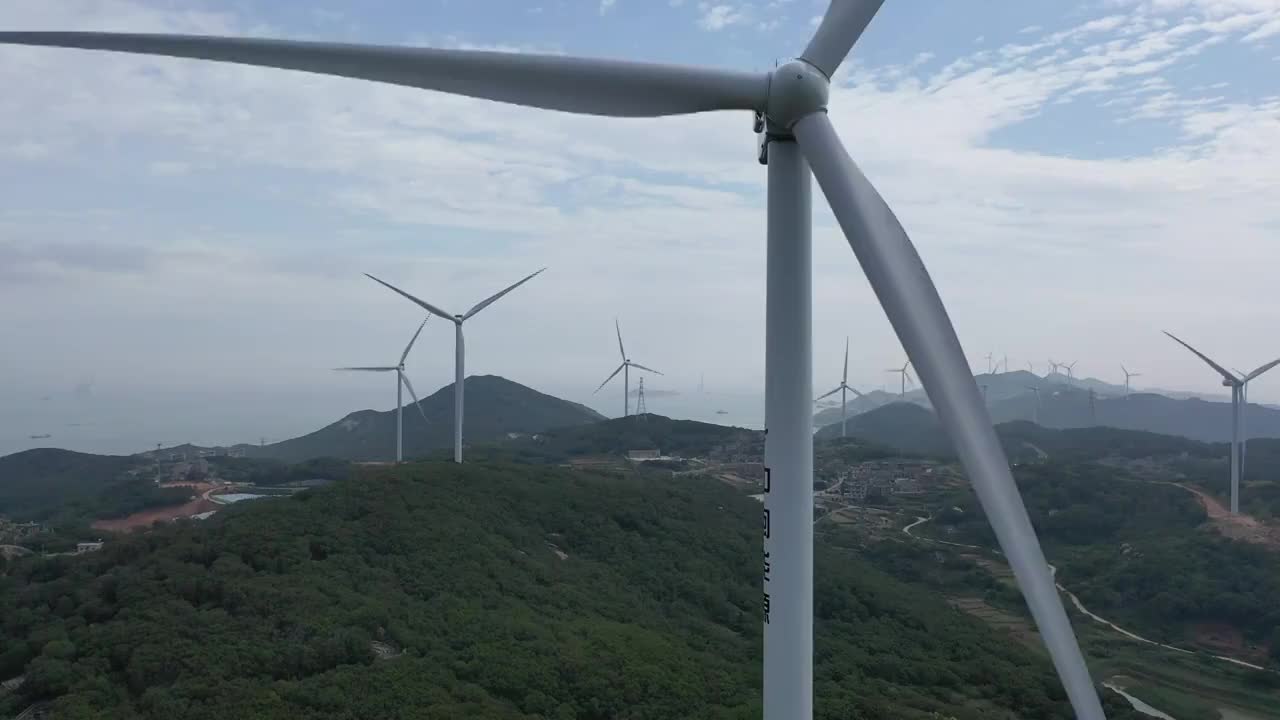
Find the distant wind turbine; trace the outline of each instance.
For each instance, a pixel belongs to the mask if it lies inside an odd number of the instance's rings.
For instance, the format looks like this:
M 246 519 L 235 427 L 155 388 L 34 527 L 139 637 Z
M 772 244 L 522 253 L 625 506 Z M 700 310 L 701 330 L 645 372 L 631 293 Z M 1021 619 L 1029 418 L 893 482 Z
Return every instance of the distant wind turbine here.
M 1047 361 L 1050 369 L 1046 376 L 1046 378 L 1059 372 L 1060 364 L 1054 361 L 1051 358 Z
M 404 370 L 406 358 L 429 318 L 425 318 L 404 349 L 397 364 L 392 366 L 350 367 L 335 368 L 339 371 L 382 372 L 395 372 L 397 377 L 396 463 L 401 463 L 403 459 L 403 415 L 402 388 L 408 390 L 426 423 L 427 418 L 418 398 Z
M 630 414 L 629 393 L 629 372 L 632 367 L 659 375 L 664 374 L 660 372 L 631 361 L 625 352 L 620 332 L 620 326 L 615 318 L 615 326 L 622 363 L 618 367 L 596 390 L 593 394 L 597 393 L 607 385 L 621 371 L 624 376 L 624 418 Z
M 1040 388 L 1036 386 L 1029 386 L 1026 388 L 1030 390 L 1035 394 L 1036 403 L 1033 409 L 1033 415 L 1032 422 L 1039 425 L 1039 411 L 1041 404 L 1041 399 Z
M 993 354 L 989 351 L 985 357 L 988 363 L 988 374 L 993 374 Z
M 858 397 L 862 397 L 862 393 L 851 387 L 847 383 L 848 358 L 849 340 L 847 336 L 842 379 L 841 383 L 834 389 L 820 397 L 816 398 L 815 403 L 838 392 L 841 392 L 841 414 L 842 418 L 841 427 L 841 437 L 846 437 L 846 432 L 847 414 L 846 403 L 847 393 L 851 392 Z
M 901 375 L 901 384 L 900 397 L 904 397 L 906 385 L 909 381 L 914 385 L 914 381 L 909 374 L 908 369 L 912 364 L 909 360 L 900 368 L 890 368 L 886 370 L 886 372 L 899 374 Z
M 1193 353 L 1221 375 L 1223 386 L 1230 387 L 1232 394 L 1232 434 L 1230 460 L 1231 470 L 1230 499 L 1230 511 L 1234 514 L 1239 513 L 1239 489 L 1242 469 L 1241 434 L 1241 403 L 1247 383 L 1268 371 L 1280 363 L 1279 358 L 1257 368 L 1250 373 L 1239 376 L 1229 371 L 1179 338 L 1165 331 L 1166 335 Z
M 1069 386 L 1073 385 L 1074 376 L 1073 372 L 1074 368 L 1078 361 L 1074 361 L 1068 364 L 1064 363 L 1060 364 L 1060 367 L 1064 367 L 1067 369 L 1067 373 L 1066 373 Z
M 1028 370 L 1030 373 L 1034 374 L 1034 367 L 1033 362 L 1029 361 L 1027 362 Z
M 455 371 L 454 398 L 455 404 L 454 431 L 454 459 L 456 463 L 462 463 L 462 449 L 464 406 L 465 349 L 463 330 L 464 322 L 508 293 L 547 269 L 542 268 L 475 305 L 463 315 L 453 315 L 373 276 L 366 273 L 366 276 L 418 305 L 430 313 L 455 323 Z
M 1125 396 L 1128 397 L 1130 393 L 1130 378 L 1141 376 L 1141 373 L 1133 372 L 1128 371 L 1122 363 L 1121 367 L 1125 378 Z

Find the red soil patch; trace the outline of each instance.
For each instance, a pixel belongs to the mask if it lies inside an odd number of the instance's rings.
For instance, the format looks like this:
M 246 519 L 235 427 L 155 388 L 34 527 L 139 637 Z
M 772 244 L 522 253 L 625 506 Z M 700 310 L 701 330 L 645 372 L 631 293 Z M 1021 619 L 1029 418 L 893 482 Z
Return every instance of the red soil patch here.
M 1226 537 L 1251 543 L 1264 545 L 1276 549 L 1280 549 L 1280 529 L 1269 526 L 1246 514 L 1232 515 L 1224 505 L 1215 498 L 1200 489 L 1184 485 L 1178 485 L 1195 494 L 1205 510 L 1211 523 L 1220 533 Z
M 201 497 L 181 505 L 159 508 L 143 511 L 121 518 L 98 520 L 92 523 L 91 527 L 114 532 L 126 532 L 139 528 L 146 528 L 156 521 L 162 521 L 167 522 L 216 509 L 221 506 L 203 497 Z

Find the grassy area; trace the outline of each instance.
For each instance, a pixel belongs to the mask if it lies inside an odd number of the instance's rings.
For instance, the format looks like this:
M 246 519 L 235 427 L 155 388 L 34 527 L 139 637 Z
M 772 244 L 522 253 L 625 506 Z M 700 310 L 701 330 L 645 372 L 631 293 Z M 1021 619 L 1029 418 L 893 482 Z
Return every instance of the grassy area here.
M 1100 681 L 1116 677 L 1125 691 L 1180 720 L 1280 720 L 1280 674 L 1252 671 L 1206 657 L 1167 650 L 1128 639 L 1069 608 L 1076 631 L 1094 677 Z M 902 571 L 897 574 L 908 581 L 924 582 L 950 596 L 950 604 L 1026 640 L 1029 620 L 1009 569 L 999 556 L 931 543 L 929 551 L 947 556 L 945 561 L 935 557 L 927 574 L 914 578 Z M 960 561 L 996 582 L 988 586 L 957 566 Z M 1026 629 L 1017 627 L 1013 619 L 1021 617 Z M 928 524 L 913 531 L 926 536 Z M 902 558 L 892 558 L 901 571 Z M 1041 649 L 1037 642 L 1027 642 L 1029 646 Z
M 1180 720 L 1217 719 L 1219 708 L 1238 711 L 1237 720 L 1280 720 L 1280 675 L 1239 668 L 1206 657 L 1184 654 L 1128 640 L 1077 615 L 1074 624 L 1095 679 L 1124 678 L 1118 683 L 1131 694 Z

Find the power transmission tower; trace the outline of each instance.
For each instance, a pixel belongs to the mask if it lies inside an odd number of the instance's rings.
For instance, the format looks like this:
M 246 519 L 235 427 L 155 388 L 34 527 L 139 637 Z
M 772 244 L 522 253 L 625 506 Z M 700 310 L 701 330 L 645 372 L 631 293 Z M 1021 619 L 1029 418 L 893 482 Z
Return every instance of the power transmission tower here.
M 644 382 L 643 375 L 640 379 L 635 412 L 643 421 L 643 417 L 647 411 L 645 403 Z

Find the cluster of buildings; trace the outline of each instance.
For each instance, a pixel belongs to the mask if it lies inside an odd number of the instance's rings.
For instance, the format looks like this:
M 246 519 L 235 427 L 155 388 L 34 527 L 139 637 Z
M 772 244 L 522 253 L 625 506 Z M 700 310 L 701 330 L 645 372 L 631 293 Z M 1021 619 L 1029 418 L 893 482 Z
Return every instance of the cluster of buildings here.
M 909 497 L 922 495 L 927 487 L 942 480 L 946 471 L 942 466 L 932 462 L 912 460 L 880 460 L 863 462 L 833 471 L 829 469 L 824 474 L 827 490 L 856 503 L 864 503 L 870 500 L 882 500 L 891 497 Z
M 14 522 L 0 515 L 0 544 L 21 544 L 21 542 L 38 534 L 44 530 L 44 526 L 40 523 L 34 522 Z

